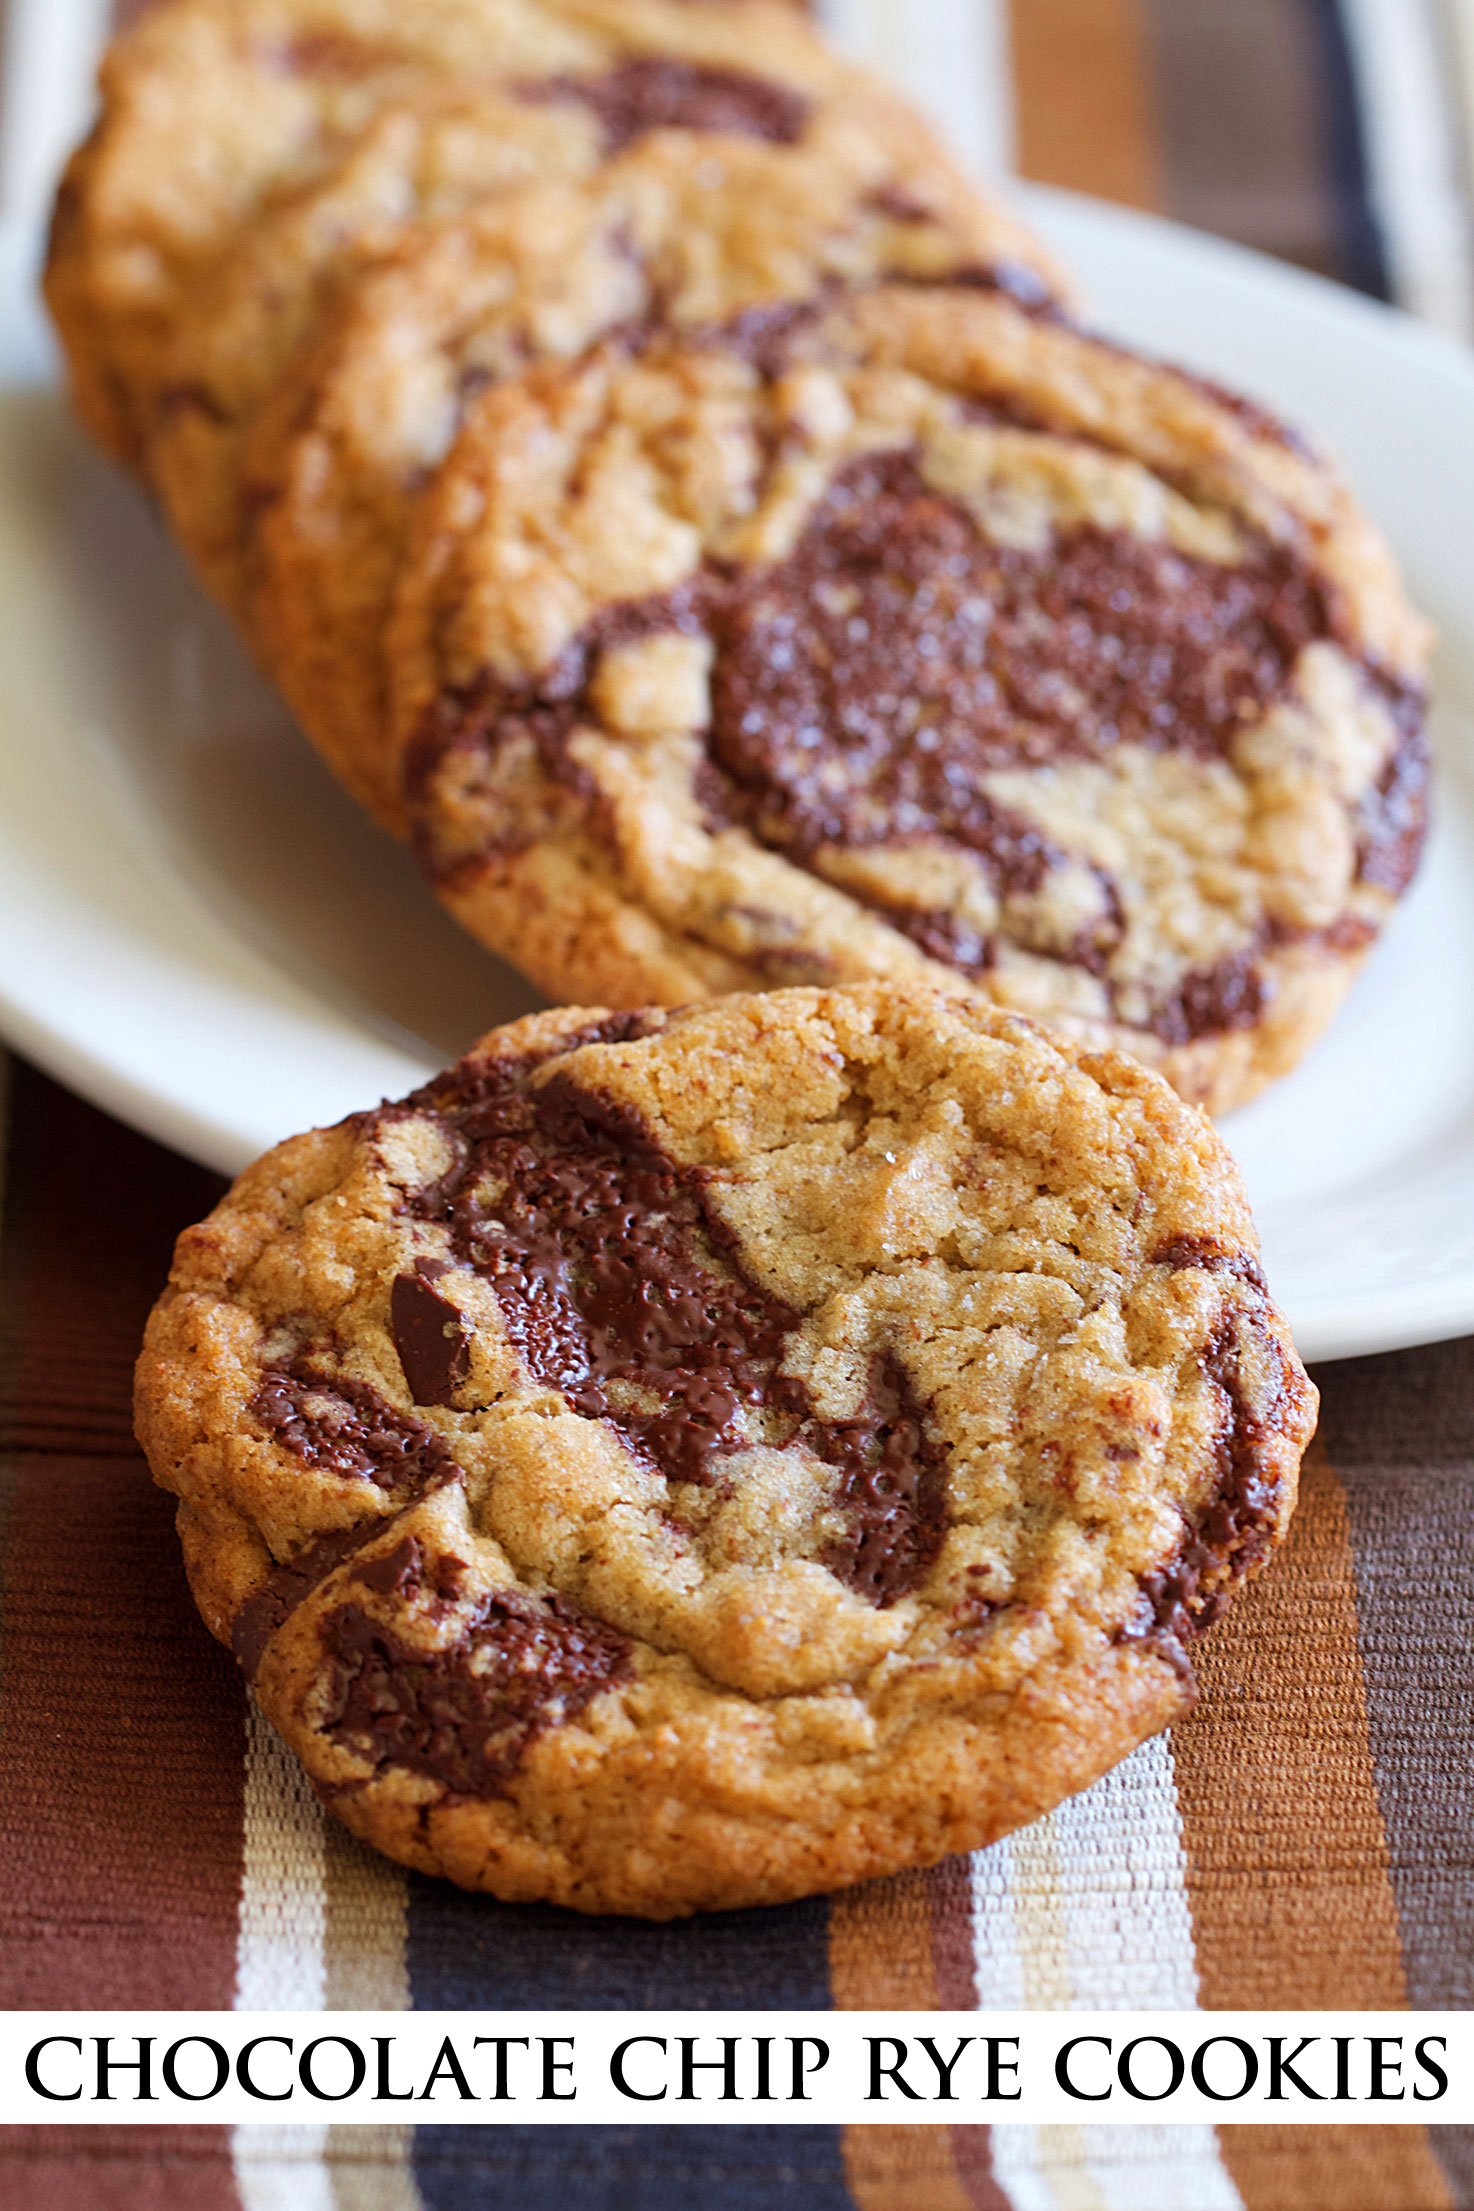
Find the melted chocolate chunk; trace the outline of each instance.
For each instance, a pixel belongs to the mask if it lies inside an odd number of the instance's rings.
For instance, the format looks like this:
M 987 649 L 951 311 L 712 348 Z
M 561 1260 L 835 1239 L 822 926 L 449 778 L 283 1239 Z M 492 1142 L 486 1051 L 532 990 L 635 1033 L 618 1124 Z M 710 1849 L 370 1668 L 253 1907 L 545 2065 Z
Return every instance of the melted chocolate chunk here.
M 1153 999 L 1148 1024 L 1151 1031 L 1171 1046 L 1181 1046 L 1204 1036 L 1255 1026 L 1267 1002 L 1267 986 L 1257 947 L 1232 956 L 1210 968 L 1190 970 L 1171 987 Z
M 856 1592 L 881 1608 L 921 1580 L 940 1550 L 947 1524 L 946 1447 L 926 1432 L 907 1379 L 892 1359 L 875 1361 L 865 1404 L 853 1420 L 833 1423 L 812 1436 L 819 1455 L 842 1472 L 836 1500 L 847 1521 L 845 1536 L 824 1554 L 821 1562 Z
M 408 1646 L 353 1603 L 334 1610 L 321 1624 L 327 1667 L 324 1733 L 380 1768 L 388 1766 L 430 1776 L 452 1797 L 479 1799 L 504 1795 L 529 1746 L 541 1733 L 574 1720 L 598 1694 L 631 1678 L 630 1646 L 624 1637 L 557 1596 L 540 1601 L 507 1590 L 482 1597 L 453 1647 L 428 1652 Z
M 264 1583 L 247 1598 L 232 1623 L 231 1646 L 248 1682 L 254 1682 L 269 1643 L 283 1623 L 342 1562 L 379 1532 L 382 1523 L 369 1522 L 322 1538 L 272 1570 Z
M 1397 899 L 1406 891 L 1417 871 L 1428 829 L 1431 758 L 1424 724 L 1425 696 L 1415 687 L 1383 680 L 1380 688 L 1398 726 L 1398 740 L 1374 788 L 1366 794 L 1361 806 L 1358 869 L 1359 880 Z
M 1085 526 L 1064 533 L 1043 553 L 993 545 L 958 503 L 929 489 L 908 451 L 861 459 L 837 476 L 789 560 L 735 576 L 714 607 L 713 755 L 759 817 L 769 840 L 799 851 L 937 835 L 984 853 L 995 832 L 991 809 L 977 805 L 976 780 L 988 768 L 1043 764 L 1062 755 L 1107 755 L 1121 742 L 1214 755 L 1228 747 L 1247 713 L 1257 715 L 1284 690 L 1300 650 L 1333 627 L 1321 587 L 1286 548 L 1259 541 L 1236 567 L 1222 567 L 1151 540 Z
M 452 1477 L 457 1471 L 445 1442 L 421 1422 L 393 1408 L 368 1385 L 343 1376 L 329 1376 L 304 1359 L 290 1366 L 267 1369 L 247 1409 L 277 1443 L 315 1471 L 368 1480 L 387 1491 L 409 1484 L 422 1488 Z
M 724 352 L 736 353 L 766 377 L 773 380 L 784 374 L 791 364 L 796 342 L 817 322 L 823 311 L 823 298 L 750 307 L 727 320 L 715 334 Z
M 452 1603 L 458 1598 L 468 1563 L 452 1554 L 441 1554 L 427 1565 L 423 1545 L 417 1536 L 409 1535 L 390 1551 L 362 1564 L 355 1577 L 364 1587 L 384 1596 L 414 1597 L 429 1587 L 440 1604 Z
M 480 1272 L 495 1289 L 509 1336 L 535 1379 L 561 1392 L 577 1412 L 606 1421 L 633 1451 L 673 1483 L 725 1490 L 730 1478 L 724 1462 L 755 1443 L 804 1445 L 837 1471 L 836 1498 L 848 1531 L 825 1563 L 878 1605 L 890 1604 L 919 1582 L 936 1555 L 944 1533 L 946 1447 L 931 1436 L 899 1365 L 878 1361 L 866 1403 L 847 1421 L 817 1418 L 802 1383 L 781 1372 L 787 1341 L 800 1316 L 751 1282 L 741 1269 L 732 1237 L 710 1205 L 704 1175 L 669 1161 L 635 1117 L 578 1089 L 561 1071 L 534 1088 L 535 1060 L 473 1060 L 409 1100 L 410 1108 L 439 1115 L 457 1162 L 439 1182 L 407 1201 L 416 1213 L 445 1227 L 458 1260 Z
M 1147 1616 L 1121 1640 L 1146 1643 L 1191 1675 L 1188 1651 L 1197 1634 L 1217 1620 L 1228 1605 L 1235 1586 L 1269 1554 L 1282 1506 L 1282 1484 L 1264 1477 L 1263 1450 L 1288 1391 L 1288 1378 L 1279 1353 L 1279 1379 L 1267 1397 L 1251 1392 L 1243 1373 L 1246 1338 L 1252 1333 L 1267 1341 L 1255 1314 L 1239 1310 L 1226 1313 L 1201 1354 L 1201 1368 L 1222 1395 L 1223 1413 L 1215 1449 L 1216 1475 L 1211 1501 L 1168 1565 L 1140 1582 Z M 1222 1257 L 1228 1271 L 1239 1272 L 1239 1264 L 1211 1251 L 1186 1263 L 1212 1265 L 1214 1257 Z
M 391 1329 L 412 1397 L 417 1404 L 447 1406 L 469 1370 L 469 1334 L 457 1308 L 434 1288 L 431 1270 L 444 1271 L 433 1262 L 420 1261 L 416 1272 L 398 1275 L 391 1289 Z
M 1249 1253 L 1226 1253 L 1204 1236 L 1183 1236 L 1168 1240 L 1151 1253 L 1151 1263 L 1165 1266 L 1175 1271 L 1194 1267 L 1212 1273 L 1226 1273 L 1249 1284 L 1262 1295 L 1267 1295 L 1267 1286 L 1259 1263 Z
M 1134 535 L 1084 526 L 1061 533 L 1043 553 L 993 545 L 959 503 L 928 488 L 909 449 L 865 457 L 837 475 L 788 559 L 762 568 L 709 567 L 675 593 L 606 611 L 537 682 L 511 694 L 486 685 L 441 699 L 412 758 L 408 795 L 418 803 L 450 754 L 534 750 L 547 786 L 566 794 L 581 787 L 568 737 L 596 717 L 588 689 L 599 655 L 613 645 L 660 633 L 707 634 L 713 641 L 712 712 L 699 788 L 712 827 L 738 822 L 765 845 L 820 874 L 834 851 L 941 841 L 976 859 L 1001 902 L 998 936 L 1033 955 L 1083 967 L 1105 981 L 1114 1011 L 1124 1019 L 1109 965 L 1126 929 L 1119 889 L 1098 867 L 1098 915 L 1062 942 L 1042 892 L 1070 856 L 980 788 L 989 770 L 1044 767 L 1064 757 L 1108 758 L 1121 743 L 1218 758 L 1288 690 L 1299 655 L 1314 640 L 1342 638 L 1336 598 L 1294 548 L 1250 536 L 1239 563 L 1223 566 Z M 1419 697 L 1404 690 L 1392 702 L 1406 736 L 1364 815 L 1361 869 L 1365 881 L 1406 883 L 1422 840 L 1426 770 Z M 1174 1045 L 1257 1023 L 1267 1002 L 1261 942 L 1212 967 L 1193 970 L 1130 1019 Z M 908 907 L 850 886 L 931 956 L 969 973 L 994 965 L 998 940 L 951 912 Z M 451 874 L 467 860 L 423 851 L 432 873 Z M 505 851 L 541 833 L 537 823 L 510 826 Z
M 752 137 L 791 146 L 803 136 L 811 111 L 811 102 L 792 89 L 765 78 L 733 70 L 705 67 L 653 56 L 633 58 L 598 74 L 556 77 L 523 85 L 520 95 L 529 102 L 579 102 L 593 111 L 602 128 L 605 153 L 613 157 L 653 131 L 672 128 Z

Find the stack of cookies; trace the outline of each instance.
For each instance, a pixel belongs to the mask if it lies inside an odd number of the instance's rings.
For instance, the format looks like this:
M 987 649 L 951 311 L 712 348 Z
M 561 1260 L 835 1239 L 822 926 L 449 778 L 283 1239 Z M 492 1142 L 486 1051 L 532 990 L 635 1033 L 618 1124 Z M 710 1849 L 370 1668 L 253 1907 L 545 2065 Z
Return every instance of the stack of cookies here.
M 395 1856 L 500 1894 L 653 1915 L 796 1895 L 984 1842 L 1079 1787 L 1185 1706 L 1192 1638 L 1283 1534 L 1315 1400 L 1266 1291 L 1235 1170 L 1207 1122 L 1287 1069 L 1325 1025 L 1415 868 L 1425 828 L 1424 627 L 1335 469 L 1255 405 L 1092 335 L 1050 256 L 958 173 L 921 121 L 773 0 L 166 0 L 108 55 L 101 120 L 61 187 L 47 283 L 84 421 L 134 471 L 346 786 L 417 854 L 456 917 L 570 1011 L 500 1031 L 418 1096 L 281 1148 L 186 1239 L 140 1370 L 140 1426 L 158 1477 L 176 1491 L 195 1594 L 329 1803 Z

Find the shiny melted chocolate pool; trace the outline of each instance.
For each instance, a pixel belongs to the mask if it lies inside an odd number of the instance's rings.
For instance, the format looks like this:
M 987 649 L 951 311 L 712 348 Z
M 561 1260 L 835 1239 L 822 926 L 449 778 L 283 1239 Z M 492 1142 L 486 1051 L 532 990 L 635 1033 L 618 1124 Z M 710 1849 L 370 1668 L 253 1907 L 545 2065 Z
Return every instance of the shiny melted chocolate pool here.
M 563 1394 L 573 1410 L 608 1423 L 631 1452 L 659 1471 L 674 1490 L 729 1490 L 736 1456 L 756 1443 L 806 1449 L 835 1470 L 834 1500 L 844 1529 L 821 1561 L 867 1600 L 888 1606 L 919 1583 L 939 1551 L 946 1524 L 945 1445 L 934 1435 L 897 1361 L 883 1354 L 873 1362 L 865 1398 L 848 1419 L 821 1418 L 801 1381 L 783 1371 L 787 1342 L 801 1317 L 751 1281 L 713 1205 L 705 1175 L 669 1160 L 635 1118 L 559 1076 L 533 1084 L 534 1060 L 470 1061 L 410 1103 L 439 1122 L 456 1163 L 441 1181 L 410 1201 L 413 1212 L 447 1227 L 455 1257 L 493 1285 L 509 1336 L 534 1379 Z M 599 1032 L 638 1033 L 638 1016 Z
M 974 857 L 1001 902 L 1032 897 L 1067 858 L 1038 827 L 988 797 L 980 786 L 988 772 L 1108 756 L 1121 745 L 1216 758 L 1290 690 L 1299 656 L 1317 640 L 1349 645 L 1335 594 L 1297 548 L 1244 532 L 1241 559 L 1226 566 L 1126 531 L 1074 526 L 1038 550 L 994 544 L 957 501 L 930 488 L 909 448 L 857 459 L 834 479 L 788 559 L 761 567 L 709 566 L 675 593 L 607 610 L 537 682 L 513 694 L 485 686 L 441 699 L 410 767 L 412 805 L 449 751 L 530 743 L 554 784 L 579 786 L 567 739 L 575 727 L 599 723 L 588 686 L 602 650 L 669 631 L 708 635 L 715 646 L 702 795 L 712 827 L 735 824 L 814 872 L 841 852 L 942 843 Z M 1384 777 L 1362 806 L 1360 880 L 1397 895 L 1414 873 L 1426 821 L 1427 758 L 1420 696 L 1363 663 L 1402 734 Z M 1256 1022 L 1265 1001 L 1258 942 L 1218 966 L 1188 971 L 1133 1019 L 1171 1044 Z M 1022 950 L 1092 972 L 1114 993 L 1109 964 L 1126 927 L 1118 886 L 1098 867 L 1098 918 L 1063 945 L 1026 915 L 1006 912 L 999 929 Z M 999 942 L 952 915 L 879 898 L 846 882 L 932 957 L 974 974 L 995 964 Z

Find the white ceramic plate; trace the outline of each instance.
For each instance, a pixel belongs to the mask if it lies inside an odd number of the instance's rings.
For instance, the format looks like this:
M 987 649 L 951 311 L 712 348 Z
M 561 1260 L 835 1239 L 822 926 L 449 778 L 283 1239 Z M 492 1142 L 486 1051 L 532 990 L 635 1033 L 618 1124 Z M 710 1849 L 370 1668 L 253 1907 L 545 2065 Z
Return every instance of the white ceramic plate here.
M 443 917 L 404 856 L 358 818 L 208 607 L 138 496 L 89 451 L 66 419 L 32 292 L 28 240 L 0 232 L 0 1026 L 16 1045 L 99 1103 L 216 1168 L 232 1172 L 277 1138 L 407 1089 L 485 1029 L 539 1003 L 513 972 L 479 951 Z M 1239 385 L 1306 423 L 1341 452 L 1444 636 L 1439 676 L 1440 818 L 1425 870 L 1332 1033 L 1288 1080 L 1225 1126 L 1249 1179 L 1272 1283 L 1306 1357 L 1326 1359 L 1474 1330 L 1474 361 L 1421 327 L 1332 287 L 1170 226 L 1056 194 L 1030 194 L 1031 207 L 1115 333 Z

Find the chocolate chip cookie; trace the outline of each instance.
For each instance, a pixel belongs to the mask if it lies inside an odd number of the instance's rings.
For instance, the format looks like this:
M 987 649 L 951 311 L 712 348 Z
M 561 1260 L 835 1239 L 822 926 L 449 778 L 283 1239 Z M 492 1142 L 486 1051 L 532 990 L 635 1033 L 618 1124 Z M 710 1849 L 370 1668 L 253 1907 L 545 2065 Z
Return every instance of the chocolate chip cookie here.
M 358 1833 L 408 1864 L 502 1896 L 654 1917 L 797 1897 L 985 1843 L 1085 1785 L 1191 1701 L 1191 1643 L 1283 1535 L 1316 1401 L 1264 1286 L 1237 1173 L 1205 1119 L 1138 1063 L 1052 1039 L 1013 1014 L 910 983 L 744 996 L 675 1013 L 550 1012 L 497 1032 L 417 1095 L 280 1147 L 183 1239 L 138 1371 L 139 1430 L 158 1479 L 180 1496 L 179 1523 L 195 1596 L 327 1803 Z
M 620 338 L 574 365 L 483 394 L 420 506 L 387 651 L 396 690 L 397 768 L 421 855 L 450 909 L 556 998 L 672 1003 L 744 987 L 891 975 L 968 989 L 1158 1065 L 1187 1097 L 1226 1111 L 1292 1064 L 1321 1031 L 1415 868 L 1425 829 L 1424 626 L 1406 605 L 1386 552 L 1333 470 L 1264 416 L 1191 378 L 1128 354 L 1003 289 L 880 285 L 688 338 Z
M 891 278 L 922 285 L 965 278 L 1043 299 L 1041 280 L 1005 220 L 960 184 L 923 144 L 909 157 L 880 130 L 858 128 L 854 100 L 812 123 L 799 143 L 757 133 L 669 130 L 643 134 L 589 175 L 490 195 L 466 221 L 422 225 L 355 283 L 341 286 L 316 343 L 301 351 L 252 425 L 243 461 L 224 458 L 240 413 L 192 414 L 190 436 L 155 441 L 156 472 L 166 487 L 180 468 L 171 508 L 184 537 L 246 624 L 305 727 L 350 789 L 395 829 L 405 825 L 386 719 L 384 632 L 414 510 L 475 395 L 540 358 L 577 357 L 613 328 L 628 338 L 660 329 L 717 330 L 823 299 L 836 289 Z M 215 323 L 223 345 L 234 325 Z

